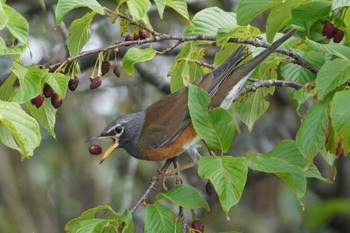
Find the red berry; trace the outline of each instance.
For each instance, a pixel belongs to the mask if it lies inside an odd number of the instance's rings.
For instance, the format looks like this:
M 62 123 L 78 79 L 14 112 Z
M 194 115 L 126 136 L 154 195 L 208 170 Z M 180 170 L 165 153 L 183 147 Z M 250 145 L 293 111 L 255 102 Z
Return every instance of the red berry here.
M 44 97 L 42 94 L 39 94 L 39 95 L 32 99 L 31 98 L 31 103 L 37 107 L 35 108 L 39 108 L 41 107 L 43 103 L 45 98 Z
M 327 37 L 328 38 L 332 38 L 334 36 L 335 28 L 333 24 L 329 22 L 328 22 L 326 23 L 325 23 L 323 28 L 322 35 Z
M 102 152 L 102 148 L 98 145 L 91 145 L 89 148 L 89 152 L 94 155 L 100 155 Z
M 115 75 L 115 76 L 119 78 L 121 74 L 121 67 L 117 66 L 115 66 L 113 70 L 113 72 Z
M 334 43 L 338 43 L 341 42 L 344 36 L 344 32 L 341 30 L 336 28 L 334 33 L 333 38 Z
M 52 96 L 55 92 L 54 91 L 49 84 L 45 83 L 43 90 L 44 96 L 48 98 Z
M 203 233 L 204 231 L 204 224 L 197 220 L 195 220 L 194 222 L 193 220 L 191 227 L 196 230 Z
M 111 64 L 108 60 L 106 60 L 102 62 L 101 71 L 101 75 L 103 76 L 110 70 Z
M 125 36 L 125 41 L 130 41 L 134 40 L 134 37 L 130 35 L 126 35 L 128 36 Z
M 139 30 L 139 34 L 141 39 L 144 39 L 148 38 L 148 32 L 144 30 L 140 31 Z
M 95 89 L 99 87 L 100 85 L 101 87 L 102 81 L 102 80 L 100 76 L 97 76 L 92 79 L 90 79 L 90 89 Z
M 79 78 L 76 76 L 73 77 L 73 78 L 69 80 L 68 87 L 71 91 L 75 91 L 78 86 L 79 82 Z
M 134 40 L 136 40 L 140 39 L 140 35 L 137 33 L 135 34 L 134 35 Z
M 62 105 L 63 101 L 57 94 L 58 93 L 54 93 L 51 97 L 51 103 L 53 107 L 57 109 L 58 108 Z

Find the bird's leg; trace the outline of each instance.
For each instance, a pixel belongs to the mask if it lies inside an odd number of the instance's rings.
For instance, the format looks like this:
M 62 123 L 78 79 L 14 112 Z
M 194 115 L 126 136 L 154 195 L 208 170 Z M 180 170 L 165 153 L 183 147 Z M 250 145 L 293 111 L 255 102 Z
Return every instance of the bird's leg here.
M 179 176 L 179 171 L 177 169 L 179 168 L 179 164 L 176 156 L 175 159 L 172 161 L 173 163 L 175 175 L 175 183 L 177 184 L 181 184 L 183 183 L 180 174 Z

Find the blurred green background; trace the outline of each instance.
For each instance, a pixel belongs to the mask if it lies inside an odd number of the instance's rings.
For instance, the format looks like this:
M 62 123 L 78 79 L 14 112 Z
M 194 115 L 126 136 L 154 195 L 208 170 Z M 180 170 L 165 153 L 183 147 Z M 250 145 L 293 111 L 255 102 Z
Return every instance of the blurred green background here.
M 122 150 L 117 150 L 103 164 L 99 165 L 100 157 L 89 155 L 88 150 L 89 144 L 84 142 L 87 137 L 98 133 L 112 120 L 117 116 L 143 109 L 167 92 L 169 80 L 166 76 L 174 56 L 158 56 L 152 61 L 137 65 L 135 77 L 130 78 L 123 74 L 118 80 L 111 72 L 106 75 L 102 87 L 95 90 L 89 90 L 89 76 L 96 57 L 91 56 L 80 61 L 82 70 L 78 90 L 68 93 L 62 107 L 58 110 L 56 127 L 57 139 L 52 138 L 44 129 L 42 143 L 32 158 L 21 161 L 19 153 L 0 145 L 0 232 L 63 232 L 64 224 L 85 210 L 103 204 L 109 204 L 117 211 L 122 212 L 136 202 L 163 163 L 157 162 L 138 161 L 130 157 Z M 214 232 L 234 230 L 245 232 L 274 233 L 281 232 L 289 233 L 306 232 L 341 233 L 350 232 L 350 159 L 341 157 L 336 163 L 338 173 L 335 183 L 331 184 L 310 180 L 308 192 L 302 200 L 305 210 L 284 184 L 276 176 L 250 172 L 242 200 L 230 211 L 230 221 L 227 221 L 215 195 L 208 196 L 205 191 L 206 181 L 198 177 L 194 168 L 183 173 L 184 182 L 197 187 L 210 204 L 212 209 L 210 213 L 199 211 L 198 216 L 205 225 L 205 232 Z M 26 65 L 35 64 L 49 65 L 67 58 L 65 40 L 71 20 L 77 18 L 85 13 L 85 9 L 79 9 L 67 15 L 64 25 L 55 27 L 54 16 L 55 1 L 41 1 L 37 0 L 13 1 L 6 2 L 23 14 L 30 23 L 30 51 L 21 57 Z M 299 122 L 286 89 L 280 89 L 271 99 L 270 109 L 256 124 L 252 133 L 248 132 L 245 126 L 241 125 L 242 134 L 237 135 L 230 153 L 234 155 L 241 155 L 248 152 L 266 152 L 281 139 L 294 138 Z M 106 18 L 98 18 L 92 26 L 92 37 L 85 50 L 109 45 L 121 39 L 117 24 L 111 24 Z M 157 31 L 181 35 L 185 26 L 184 20 L 171 10 L 165 11 L 164 20 L 160 21 L 154 7 L 150 13 L 151 21 Z M 234 11 L 237 1 L 221 0 L 187 0 L 191 14 L 210 6 L 217 6 L 227 11 Z M 4 81 L 9 74 L 11 59 L 7 57 L 0 57 L 0 84 Z M 143 207 L 140 207 L 133 218 L 137 221 L 136 232 L 142 232 Z M 331 177 L 329 170 L 321 160 L 316 163 L 325 176 Z M 263 14 L 255 20 L 255 26 L 264 29 L 265 19 Z M 182 155 L 179 159 L 181 165 L 189 161 L 188 155 Z M 102 5 L 114 7 L 115 1 L 100 1 Z M 154 44 L 155 48 L 165 48 L 168 44 Z M 1 31 L 2 36 L 6 37 L 6 32 Z M 186 212 L 188 218 L 190 224 L 190 213 Z M 162 187 L 158 185 L 157 189 L 161 191 Z M 119 56 L 126 52 L 121 50 Z M 173 183 L 169 179 L 168 186 Z M 107 144 L 101 144 L 105 149 Z M 116 58 L 117 63 L 122 59 Z

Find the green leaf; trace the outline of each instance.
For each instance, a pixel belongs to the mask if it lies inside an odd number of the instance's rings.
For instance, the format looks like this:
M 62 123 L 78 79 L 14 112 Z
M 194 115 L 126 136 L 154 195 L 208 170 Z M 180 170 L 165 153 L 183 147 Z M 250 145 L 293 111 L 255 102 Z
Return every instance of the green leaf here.
M 229 112 L 222 108 L 216 108 L 208 112 L 209 107 L 211 98 L 208 93 L 207 93 L 202 89 L 193 85 L 189 85 L 188 104 L 192 123 L 199 137 L 205 141 L 208 148 L 213 149 L 218 149 L 223 152 L 227 152 L 232 143 L 234 135 L 234 123 L 232 117 Z
M 30 113 L 40 124 L 42 126 L 49 132 L 52 137 L 56 138 L 56 136 L 54 130 L 56 119 L 56 115 L 57 109 L 54 108 L 51 103 L 51 99 L 45 98 L 43 105 L 39 108 L 37 108 L 33 105 L 32 105 L 30 101 L 26 103 L 26 107 L 27 107 Z
M 76 231 L 74 232 L 79 233 L 91 233 L 104 232 L 105 227 L 103 226 L 106 225 L 110 222 L 109 221 L 105 219 L 95 218 L 97 219 L 92 219 L 84 220 L 80 221 L 80 228 Z
M 330 116 L 331 116 L 332 124 L 336 133 L 339 134 L 339 135 L 342 140 L 342 145 L 345 152 L 347 154 L 350 150 L 350 108 L 349 103 L 350 93 L 349 89 L 344 91 L 340 91 L 335 94 L 332 102 Z
M 333 0 L 332 3 L 332 11 L 338 8 L 344 7 L 346 6 L 350 6 L 350 0 Z
M 165 193 L 159 193 L 157 196 L 156 200 L 167 199 L 179 206 L 190 209 L 203 208 L 209 211 L 210 209 L 207 202 L 205 200 L 198 192 L 196 189 L 190 186 L 186 185 L 177 185 L 174 187 L 169 191 Z
M 20 151 L 22 155 L 22 159 L 26 158 L 29 156 L 33 155 L 34 149 L 38 147 L 41 141 L 40 129 L 38 124 L 36 120 L 30 116 L 24 111 L 21 108 L 19 104 L 12 102 L 6 102 L 0 100 L 0 125 L 3 126 L 11 133 L 11 137 L 14 137 L 18 146 L 18 151 Z M 0 136 L 0 140 L 4 143 L 4 141 L 12 141 L 9 138 L 8 140 L 9 134 L 3 135 L 3 133 Z M 2 133 L 4 129 L 4 127 L 1 131 Z
M 45 76 L 45 82 L 49 84 L 56 93 L 63 99 L 64 99 L 67 91 L 68 85 L 68 83 L 70 79 L 70 77 L 61 73 L 47 73 Z
M 218 194 L 221 205 L 226 215 L 227 215 L 231 207 L 237 203 L 240 199 L 246 182 L 248 169 L 247 166 L 247 162 L 246 158 L 242 157 L 222 156 L 209 156 L 203 157 L 198 161 L 198 172 L 199 176 L 209 179 L 213 184 L 215 189 Z
M 173 64 L 169 72 L 171 76 L 170 86 L 172 94 L 173 93 L 196 80 L 196 79 L 209 71 L 209 69 L 204 67 L 197 64 L 196 61 L 202 60 L 204 53 L 204 49 L 195 50 L 196 42 L 187 42 L 183 47 L 180 53 L 176 56 L 176 60 Z
M 104 15 L 104 7 L 103 7 L 95 0 L 73 0 L 75 1 L 67 0 L 59 0 L 56 9 L 55 13 L 56 17 L 56 23 L 59 24 L 63 21 L 64 16 L 69 12 L 76 8 L 85 7 L 89 8 L 99 14 Z
M 315 42 L 311 40 L 306 39 L 305 42 L 306 44 L 310 49 L 318 51 L 328 55 L 333 55 L 343 59 L 348 60 L 350 59 L 350 48 L 341 44 L 332 43 L 328 44 L 322 44 Z
M 216 40 L 216 45 L 219 46 L 225 46 L 229 39 L 234 37 L 235 38 L 253 38 L 261 34 L 260 30 L 258 28 L 248 25 L 250 26 L 238 26 L 233 29 L 234 30 L 229 30 L 226 28 L 221 28 L 217 31 Z M 236 46 L 238 47 L 237 43 Z
M 3 5 L 3 8 L 7 15 L 10 20 L 7 23 L 7 27 L 11 33 L 15 37 L 21 42 L 25 44 L 27 43 L 27 39 L 29 32 L 29 26 L 27 20 L 18 12 L 14 9 L 7 5 Z
M 321 1 L 317 1 L 315 2 L 311 2 L 292 9 L 292 18 L 290 23 L 294 25 L 298 30 L 308 32 L 313 24 L 317 21 L 322 18 L 326 18 L 330 13 L 331 9 L 331 2 Z
M 322 67 L 320 71 L 318 72 L 316 82 L 316 86 L 318 91 L 318 95 L 320 98 L 324 98 L 328 93 L 332 91 L 340 85 L 341 85 L 347 82 L 350 78 L 350 61 L 348 60 L 336 59 L 331 61 L 327 61 Z
M 308 83 L 316 78 L 316 75 L 307 69 L 298 65 L 290 63 L 282 66 L 281 71 L 282 74 L 285 79 L 291 81 L 296 82 L 300 84 L 304 84 Z
M 133 218 L 132 214 L 129 209 L 126 209 L 124 213 L 121 217 L 120 220 L 121 218 L 121 220 L 125 225 L 123 229 L 123 233 L 132 233 L 136 232 L 134 230 Z
M 95 218 L 96 214 L 97 214 L 102 211 L 106 210 L 113 214 L 113 216 L 117 221 L 118 217 L 119 216 L 115 214 L 113 209 L 110 206 L 106 205 L 101 205 L 94 208 L 82 212 L 80 216 L 76 218 L 71 220 L 65 225 L 64 230 L 67 232 L 77 232 L 80 230 L 85 230 L 80 228 L 82 227 L 80 226 L 89 226 L 89 222 L 91 222 L 92 226 L 98 223 L 104 222 L 105 223 L 109 221 L 109 220 Z
M 155 3 L 157 8 L 160 19 L 163 19 L 163 15 L 165 7 L 166 6 L 165 3 L 166 0 L 154 0 Z
M 329 113 L 328 102 L 330 101 L 326 98 L 317 102 L 309 108 L 304 119 L 303 120 L 299 129 L 297 133 L 296 138 L 297 144 L 300 150 L 305 156 L 309 158 L 313 158 L 322 147 L 324 147 L 326 128 L 326 123 Z
M 169 208 L 163 205 L 156 203 L 154 204 L 149 204 L 146 206 L 145 215 L 145 228 L 144 232 L 146 233 L 163 232 L 177 232 L 181 230 L 181 226 L 178 224 L 176 216 Z
M 287 1 L 289 0 L 285 1 L 280 1 L 280 3 L 272 8 L 267 18 L 266 28 L 267 40 L 270 44 L 273 40 L 277 32 L 281 29 L 287 25 L 291 18 L 292 13 L 292 9 L 296 7 L 305 2 L 311 1 L 309 0 L 295 0 Z
M 0 89 L 0 100 L 7 101 L 8 101 L 11 99 L 15 92 L 14 91 L 14 84 L 17 79 L 17 76 L 13 73 L 7 78 L 6 78 L 5 82 L 1 84 Z
M 151 6 L 150 0 L 128 0 L 127 2 L 128 8 L 132 17 L 136 20 L 140 20 L 144 18 L 147 12 Z
M 165 0 L 166 5 L 172 8 L 173 9 L 182 16 L 186 19 L 189 20 L 189 16 L 187 8 L 187 5 L 185 0 Z
M 305 194 L 306 188 L 306 178 L 310 176 L 311 177 L 315 177 L 323 180 L 324 179 L 320 174 L 315 166 L 308 161 L 303 155 L 298 148 L 296 142 L 291 140 L 283 140 L 276 145 L 272 150 L 263 155 L 256 156 L 250 155 L 247 157 L 248 161 L 248 166 L 250 169 L 259 171 L 267 173 L 274 173 L 283 180 L 296 195 L 300 198 Z
M 9 18 L 3 7 L 4 3 L 3 4 L 0 0 L 0 30 L 2 30 L 7 24 L 9 20 Z
M 37 96 L 38 94 L 42 92 L 42 88 L 41 81 L 44 76 L 44 75 L 48 73 L 48 69 L 40 69 L 32 67 L 25 67 L 15 62 L 13 62 L 11 69 L 12 72 L 15 73 L 19 81 L 20 85 L 17 89 L 11 100 L 12 101 L 16 102 L 21 104 L 26 102 Z
M 280 3 L 280 1 L 278 0 L 258 0 L 260 1 L 252 0 L 243 0 L 245 1 L 240 1 L 238 2 L 237 13 L 237 20 L 239 25 L 246 25 L 252 21 L 254 17 L 255 17 L 266 10 Z
M 27 48 L 27 44 L 20 44 L 15 47 L 9 48 L 5 45 L 0 45 L 0 56 L 7 55 L 18 55 L 23 53 Z M 0 39 L 1 41 L 1 36 Z
M 186 30 L 185 35 L 189 36 L 194 35 L 202 34 L 208 36 L 215 36 L 217 32 L 221 27 L 225 29 L 230 30 L 237 26 L 236 19 L 236 14 L 231 12 L 226 12 L 221 9 L 217 7 L 211 7 L 203 10 L 199 12 L 193 17 L 192 22 L 188 29 Z
M 150 48 L 140 49 L 134 47 L 129 49 L 128 50 L 122 59 L 123 64 L 123 68 L 126 73 L 130 76 L 134 75 L 133 74 L 133 67 L 135 63 L 151 60 L 156 54 L 156 52 L 154 49 Z
M 69 35 L 67 41 L 67 45 L 69 52 L 71 56 L 78 54 L 88 41 L 90 38 L 91 33 L 90 26 L 91 23 L 93 18 L 96 13 L 97 12 L 91 12 L 86 14 L 86 15 L 79 19 L 74 20 L 71 25 L 69 32 Z
M 260 88 L 253 92 L 248 93 L 239 99 L 233 104 L 235 111 L 239 116 L 241 120 L 245 123 L 250 131 L 252 130 L 253 126 L 257 119 L 259 119 L 268 109 L 270 104 L 269 102 L 265 100 L 265 96 L 274 92 L 274 88 Z

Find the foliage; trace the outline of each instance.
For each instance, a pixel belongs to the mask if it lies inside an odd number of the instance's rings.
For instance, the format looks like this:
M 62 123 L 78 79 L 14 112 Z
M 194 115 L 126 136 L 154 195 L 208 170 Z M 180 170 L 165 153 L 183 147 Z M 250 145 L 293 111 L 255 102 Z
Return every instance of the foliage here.
M 88 13 L 72 22 L 67 41 L 70 59 L 44 69 L 40 64 L 32 66 L 24 66 L 19 57 L 28 47 L 29 26 L 27 20 L 18 12 L 3 1 L 0 1 L 0 30 L 9 30 L 12 41 L 6 41 L 0 37 L 0 55 L 9 55 L 14 59 L 11 68 L 12 74 L 0 85 L 0 140 L 6 146 L 19 151 L 24 159 L 33 155 L 35 149 L 40 145 L 41 135 L 39 124 L 55 138 L 54 126 L 57 111 L 46 98 L 41 108 L 35 108 L 30 101 L 42 92 L 45 84 L 49 84 L 61 99 L 65 98 L 69 81 L 79 70 L 77 62 L 85 45 L 89 40 L 91 35 L 90 27 L 97 15 L 110 18 L 114 24 L 119 17 L 122 34 L 132 31 L 136 24 L 137 31 L 148 31 L 150 38 L 142 38 L 137 41 L 119 41 L 103 50 L 98 51 L 99 55 L 93 73 L 100 74 L 102 60 L 108 60 L 109 52 L 130 45 L 145 44 L 143 48 L 130 47 L 123 58 L 123 68 L 128 75 L 132 77 L 134 64 L 152 59 L 159 53 L 152 47 L 152 43 L 164 40 L 176 40 L 183 45 L 170 70 L 171 78 L 171 90 L 174 92 L 189 84 L 189 96 L 188 105 L 195 130 L 209 148 L 221 152 L 221 156 L 202 157 L 198 163 L 198 175 L 211 181 L 218 195 L 222 208 L 226 216 L 234 204 L 239 202 L 246 183 L 248 169 L 274 174 L 287 184 L 298 199 L 302 198 L 307 190 L 307 178 L 314 178 L 327 182 L 331 181 L 322 176 L 314 163 L 315 156 L 320 155 L 332 166 L 332 161 L 340 156 L 350 152 L 350 106 L 347 102 L 350 97 L 350 92 L 348 86 L 350 74 L 350 19 L 349 1 L 312 1 L 306 0 L 288 1 L 266 0 L 257 1 L 249 0 L 240 0 L 236 13 L 226 12 L 216 7 L 206 8 L 192 17 L 188 14 L 186 0 L 154 0 L 161 20 L 167 7 L 183 17 L 188 27 L 182 36 L 166 35 L 153 30 L 147 14 L 151 5 L 151 0 L 121 0 L 114 10 L 101 6 L 97 0 L 81 0 L 77 1 L 59 0 L 56 9 L 56 23 L 61 24 L 65 15 L 77 8 L 83 7 L 88 9 Z M 225 154 L 232 144 L 236 128 L 231 114 L 222 108 L 208 109 L 211 100 L 209 95 L 201 89 L 190 84 L 197 78 L 209 71 L 208 66 L 203 66 L 200 62 L 208 49 L 212 48 L 214 40 L 219 51 L 215 56 L 214 65 L 221 64 L 237 47 L 232 41 L 259 46 L 253 38 L 261 35 L 260 30 L 248 24 L 257 16 L 268 9 L 265 40 L 272 42 L 282 29 L 293 27 L 297 29 L 300 39 L 292 39 L 283 46 L 294 51 L 287 56 L 274 54 L 257 68 L 252 76 L 257 79 L 278 79 L 292 81 L 303 85 L 300 90 L 293 90 L 292 95 L 297 112 L 307 101 L 310 105 L 306 112 L 300 112 L 301 122 L 295 140 L 282 140 L 270 151 L 264 154 L 252 153 L 236 157 Z M 178 206 L 189 209 L 203 208 L 209 210 L 208 204 L 194 188 L 186 185 L 178 184 L 167 192 L 159 193 L 155 202 L 146 205 L 145 220 L 145 232 L 182 232 L 181 221 L 172 209 L 163 204 L 161 200 L 165 199 Z M 115 213 L 110 206 L 103 205 L 86 211 L 66 224 L 66 232 L 134 232 L 132 213 L 128 210 L 123 214 Z M 269 102 L 264 98 L 275 93 L 275 87 L 258 89 L 243 96 L 234 103 L 232 110 L 251 130 L 258 119 L 268 110 Z M 325 22 L 331 22 L 344 32 L 345 36 L 341 43 L 335 43 L 330 39 L 322 36 L 322 27 Z M 324 220 L 337 211 L 345 211 L 342 202 L 332 208 L 328 205 L 318 207 L 326 212 Z M 312 227 L 321 224 L 309 216 Z M 96 217 L 97 213 L 108 211 L 106 217 Z M 258 49 L 251 48 L 254 55 Z

